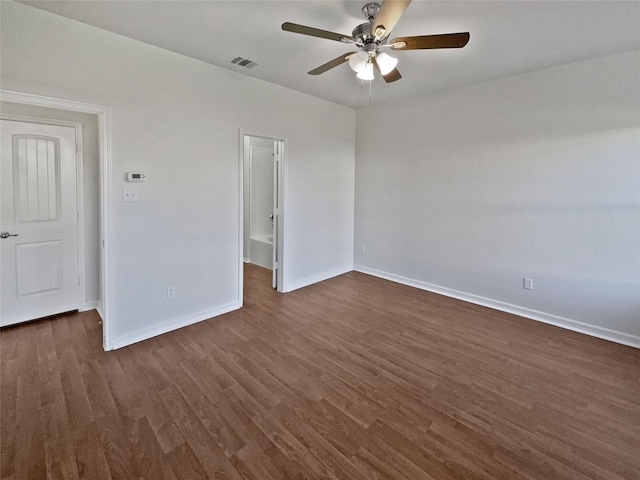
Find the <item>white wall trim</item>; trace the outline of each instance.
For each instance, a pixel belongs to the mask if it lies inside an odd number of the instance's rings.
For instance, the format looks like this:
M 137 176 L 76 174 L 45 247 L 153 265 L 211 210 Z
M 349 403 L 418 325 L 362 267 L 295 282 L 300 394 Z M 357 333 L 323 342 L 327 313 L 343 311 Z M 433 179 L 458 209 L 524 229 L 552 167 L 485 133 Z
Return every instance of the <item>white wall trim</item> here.
M 354 271 L 367 274 L 427 291 L 479 305 L 559 327 L 628 346 L 640 348 L 640 337 L 581 322 L 563 317 L 480 296 L 429 283 L 355 264 Z
M 201 312 L 179 319 L 164 322 L 151 328 L 145 328 L 114 338 L 112 345 L 113 349 L 117 349 L 160 335 L 227 313 L 242 308 L 242 302 L 234 302 L 218 308 Z
M 294 283 L 285 285 L 284 292 L 290 292 L 313 284 L 338 276 L 349 272 L 354 270 L 353 265 L 348 265 L 331 271 L 308 277 Z
M 101 310 L 101 307 L 100 302 L 97 300 L 92 300 L 94 301 L 90 301 L 83 304 L 79 307 L 79 312 L 83 312 L 93 310 L 99 310 L 99 306 Z
M 104 311 L 102 303 L 100 301 L 96 301 L 97 305 L 96 305 L 95 309 L 100 317 L 103 323 L 104 323 Z
M 111 172 L 111 108 L 104 106 L 80 102 L 66 99 L 62 99 L 6 90 L 0 90 L 0 100 L 4 101 L 59 109 L 94 114 L 98 116 L 100 163 L 100 213 L 101 223 L 100 227 L 102 247 L 100 275 L 101 275 L 101 306 L 99 313 L 103 320 L 103 346 L 105 350 L 111 350 L 113 346 L 111 335 L 111 320 L 109 316 L 111 300 L 110 263 L 109 248 L 110 228 Z
M 238 274 L 237 301 L 241 308 L 243 304 L 244 268 L 244 182 L 244 141 L 245 133 L 243 129 L 239 129 L 238 148 L 238 232 Z

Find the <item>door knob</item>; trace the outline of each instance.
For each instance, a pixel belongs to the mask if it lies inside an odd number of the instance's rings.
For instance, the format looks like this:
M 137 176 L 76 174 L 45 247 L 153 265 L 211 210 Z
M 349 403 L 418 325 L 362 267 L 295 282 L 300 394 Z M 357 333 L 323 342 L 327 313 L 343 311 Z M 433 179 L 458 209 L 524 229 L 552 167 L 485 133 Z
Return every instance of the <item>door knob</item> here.
M 5 231 L 1 232 L 0 233 L 0 238 L 5 239 L 9 237 L 14 237 L 19 235 L 17 234 L 10 234 L 9 232 Z

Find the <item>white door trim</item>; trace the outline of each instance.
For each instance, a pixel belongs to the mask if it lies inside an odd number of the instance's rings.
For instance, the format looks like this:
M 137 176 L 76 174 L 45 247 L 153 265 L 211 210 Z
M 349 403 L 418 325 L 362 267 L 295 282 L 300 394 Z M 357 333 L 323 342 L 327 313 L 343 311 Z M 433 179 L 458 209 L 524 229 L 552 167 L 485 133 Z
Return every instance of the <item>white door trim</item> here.
M 287 233 L 285 217 L 286 209 L 287 154 L 288 137 L 281 135 L 240 128 L 239 130 L 238 151 L 238 184 L 239 188 L 238 215 L 239 224 L 238 237 L 238 303 L 243 306 L 243 270 L 244 208 L 244 136 L 259 137 L 279 141 L 282 148 L 280 154 L 280 175 L 278 192 L 280 209 L 280 220 L 278 224 L 278 252 L 279 266 L 278 291 L 282 293 L 286 292 L 286 257 Z
M 85 251 L 84 210 L 84 185 L 82 127 L 81 122 L 76 122 L 54 119 L 11 114 L 4 113 L 0 113 L 0 119 L 5 120 L 68 127 L 75 128 L 76 156 L 76 190 L 77 230 L 77 242 L 78 270 L 79 281 L 78 298 L 78 303 L 77 307 L 79 311 L 85 311 L 96 307 L 87 304 L 86 299 Z
M 0 90 L 0 100 L 4 101 L 73 111 L 94 114 L 98 116 L 100 164 L 100 238 L 102 243 L 101 266 L 100 270 L 101 280 L 100 304 L 97 309 L 103 321 L 103 348 L 110 351 L 113 347 L 113 339 L 111 335 L 110 320 L 111 303 L 110 246 L 110 227 L 111 169 L 112 164 L 111 151 L 111 108 L 109 107 L 62 99 L 5 90 Z M 84 276 L 84 268 L 81 275 Z

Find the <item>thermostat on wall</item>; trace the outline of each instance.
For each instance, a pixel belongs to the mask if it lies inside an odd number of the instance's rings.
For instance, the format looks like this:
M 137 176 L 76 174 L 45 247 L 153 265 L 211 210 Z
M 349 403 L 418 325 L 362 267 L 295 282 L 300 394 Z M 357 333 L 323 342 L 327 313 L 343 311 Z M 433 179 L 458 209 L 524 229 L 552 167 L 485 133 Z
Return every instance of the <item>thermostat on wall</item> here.
M 136 183 L 140 182 L 144 182 L 145 176 L 143 173 L 139 172 L 128 172 L 127 175 L 127 181 L 130 182 L 136 182 Z

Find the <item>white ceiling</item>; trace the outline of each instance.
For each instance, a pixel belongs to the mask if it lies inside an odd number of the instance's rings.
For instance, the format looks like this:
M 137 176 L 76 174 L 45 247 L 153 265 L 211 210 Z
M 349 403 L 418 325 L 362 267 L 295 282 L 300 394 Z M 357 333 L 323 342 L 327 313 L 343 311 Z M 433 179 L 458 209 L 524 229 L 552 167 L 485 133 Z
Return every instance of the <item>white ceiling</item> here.
M 287 21 L 350 35 L 354 27 L 366 21 L 360 11 L 366 0 L 230 1 L 104 1 L 100 0 L 70 1 L 47 0 L 20 2 L 219 66 L 348 106 L 359 107 L 369 105 L 369 82 L 362 85 L 346 63 L 320 76 L 309 76 L 306 72 L 353 49 L 351 45 L 282 31 L 280 25 Z M 435 1 L 413 0 L 392 32 L 391 37 L 470 31 L 469 45 L 462 49 L 393 52 L 399 59 L 398 67 L 404 78 L 388 85 L 380 77 L 372 82 L 372 102 L 377 103 L 424 94 L 609 54 L 640 49 L 640 1 Z M 258 66 L 248 70 L 229 63 L 234 56 L 243 56 L 258 62 Z

